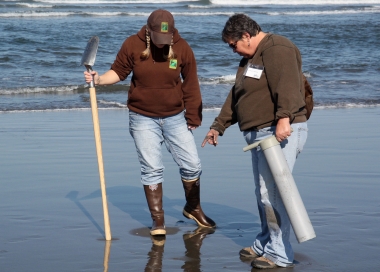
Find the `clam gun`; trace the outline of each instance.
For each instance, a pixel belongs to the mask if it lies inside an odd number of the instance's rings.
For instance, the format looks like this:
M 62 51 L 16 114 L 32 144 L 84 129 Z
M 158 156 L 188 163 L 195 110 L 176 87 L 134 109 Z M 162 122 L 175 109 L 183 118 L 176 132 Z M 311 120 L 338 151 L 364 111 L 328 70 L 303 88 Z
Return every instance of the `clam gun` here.
M 316 237 L 314 230 L 307 213 L 291 172 L 289 168 L 281 148 L 280 144 L 274 135 L 256 142 L 243 148 L 243 151 L 247 151 L 260 146 L 268 163 L 286 210 L 296 237 L 299 243 L 301 243 Z

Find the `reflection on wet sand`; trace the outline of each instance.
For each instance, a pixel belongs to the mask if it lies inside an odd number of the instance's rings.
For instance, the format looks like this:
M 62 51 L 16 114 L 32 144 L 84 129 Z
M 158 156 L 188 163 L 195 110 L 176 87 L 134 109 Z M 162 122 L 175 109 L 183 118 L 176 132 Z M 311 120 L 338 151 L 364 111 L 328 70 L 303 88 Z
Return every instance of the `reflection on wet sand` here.
M 161 236 L 151 236 L 152 242 L 151 250 L 149 251 L 148 256 L 148 261 L 145 267 L 144 271 L 147 272 L 155 272 L 162 271 L 162 259 L 164 251 L 164 246 L 166 239 L 167 238 L 163 235 Z
M 206 236 L 215 232 L 215 229 L 205 228 L 200 227 L 192 232 L 183 234 L 183 239 L 186 251 L 185 252 L 185 256 L 186 256 L 184 264 L 181 268 L 186 272 L 195 271 L 201 271 L 201 256 L 200 251 L 202 244 L 203 240 Z
M 215 232 L 215 230 L 213 229 L 199 227 L 193 231 L 183 234 L 183 238 L 185 249 L 184 263 L 181 267 L 184 272 L 194 272 L 201 271 L 201 255 L 200 251 L 203 241 L 206 236 Z M 148 261 L 145 268 L 144 272 L 162 272 L 162 261 L 164 252 L 164 248 L 166 237 L 164 236 L 151 236 L 152 244 L 151 249 L 148 254 Z
M 104 267 L 104 272 L 108 272 L 108 266 L 110 253 L 111 241 L 112 240 L 105 240 L 104 255 L 103 263 Z

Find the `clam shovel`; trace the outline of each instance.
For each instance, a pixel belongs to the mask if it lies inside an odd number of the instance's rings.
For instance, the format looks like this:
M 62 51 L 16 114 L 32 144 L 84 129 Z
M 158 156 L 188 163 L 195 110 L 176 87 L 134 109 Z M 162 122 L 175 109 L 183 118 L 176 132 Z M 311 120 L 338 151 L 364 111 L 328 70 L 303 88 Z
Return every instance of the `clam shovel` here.
M 97 156 L 98 160 L 98 164 L 100 179 L 100 183 L 102 199 L 104 219 L 105 233 L 105 237 L 107 241 L 112 239 L 111 236 L 110 224 L 108 210 L 105 181 L 103 161 L 101 140 L 99 122 L 97 104 L 95 86 L 93 79 L 89 85 L 89 89 L 91 105 L 93 122 L 94 131 Z M 92 72 L 92 66 L 94 65 L 99 42 L 99 38 L 97 36 L 93 36 L 88 42 L 85 50 L 82 57 L 81 64 L 85 66 L 88 72 Z

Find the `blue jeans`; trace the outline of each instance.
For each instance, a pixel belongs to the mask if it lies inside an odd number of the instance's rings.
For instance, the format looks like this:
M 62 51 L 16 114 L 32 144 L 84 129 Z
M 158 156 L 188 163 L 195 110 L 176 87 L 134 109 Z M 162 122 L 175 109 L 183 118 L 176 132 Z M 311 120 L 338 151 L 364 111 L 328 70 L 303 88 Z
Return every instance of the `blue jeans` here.
M 162 144 L 165 143 L 166 147 L 179 167 L 179 171 L 182 179 L 187 180 L 192 180 L 198 178 L 201 174 L 201 164 L 198 155 L 192 131 L 188 128 L 185 117 L 183 112 L 173 116 L 167 117 L 147 117 L 129 110 L 129 131 L 134 140 L 138 156 L 141 166 L 141 182 L 145 185 L 153 185 L 163 182 L 164 166 L 162 160 Z
M 252 248 L 259 256 L 263 256 L 269 259 L 278 265 L 284 267 L 289 266 L 293 263 L 294 255 L 289 239 L 291 228 L 290 221 L 271 172 L 263 151 L 259 147 L 251 150 L 254 181 L 256 187 L 255 191 L 261 223 L 261 232 L 257 235 Z M 302 150 L 307 138 L 307 122 L 291 124 L 293 132 L 287 139 L 281 142 L 281 147 L 290 170 L 292 171 L 297 157 Z M 256 141 L 261 140 L 267 137 L 274 135 L 276 127 L 269 127 L 254 131 L 248 131 L 244 132 L 244 136 L 248 144 L 252 144 Z

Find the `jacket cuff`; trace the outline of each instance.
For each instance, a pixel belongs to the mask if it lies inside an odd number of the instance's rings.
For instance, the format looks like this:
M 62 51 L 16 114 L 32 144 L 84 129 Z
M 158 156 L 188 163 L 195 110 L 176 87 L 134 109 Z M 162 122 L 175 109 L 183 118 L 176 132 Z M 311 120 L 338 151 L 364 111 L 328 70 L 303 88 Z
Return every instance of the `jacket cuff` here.
M 293 114 L 289 111 L 280 111 L 276 113 L 276 120 L 284 118 L 289 118 L 291 122 L 292 122 L 295 117 L 294 114 Z
M 212 125 L 211 124 L 210 129 L 213 129 L 219 132 L 219 136 L 222 136 L 223 135 L 226 128 L 218 123 L 217 121 L 214 121 Z

